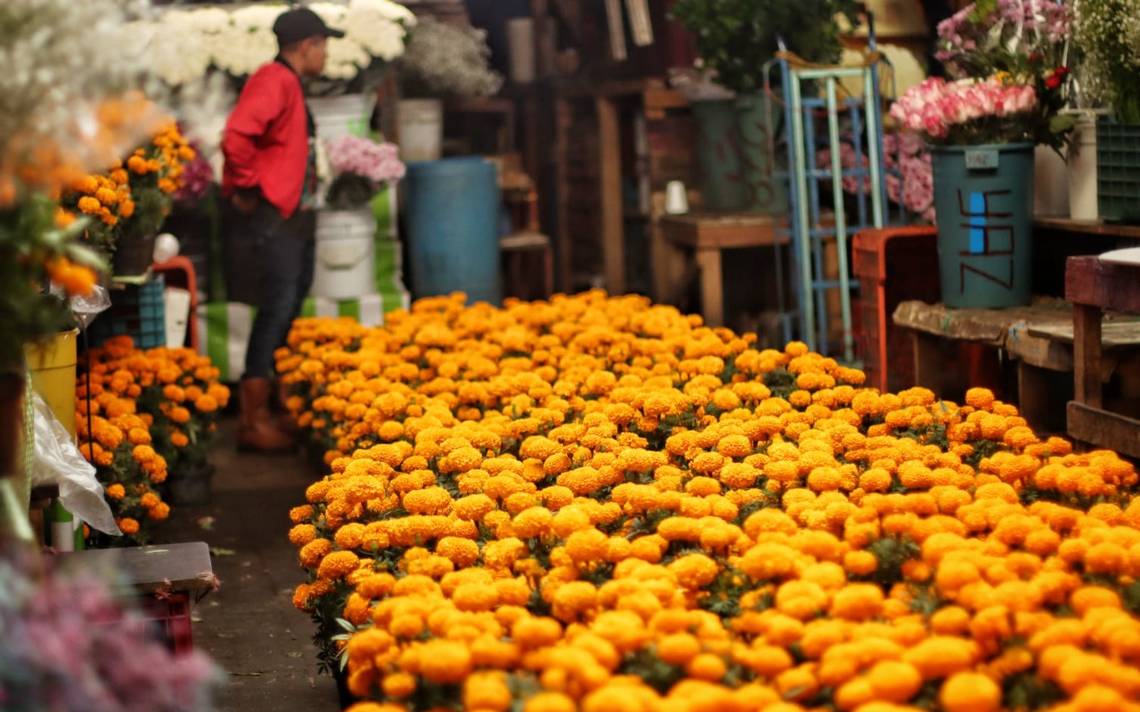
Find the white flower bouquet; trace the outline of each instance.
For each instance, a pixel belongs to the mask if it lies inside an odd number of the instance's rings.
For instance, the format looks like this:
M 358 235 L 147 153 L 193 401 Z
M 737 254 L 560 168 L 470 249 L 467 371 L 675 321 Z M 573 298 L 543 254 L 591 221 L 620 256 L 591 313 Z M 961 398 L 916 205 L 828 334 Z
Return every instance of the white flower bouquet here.
M 276 55 L 277 45 L 272 29 L 273 22 L 289 5 L 273 3 L 249 5 L 233 8 L 209 7 L 190 10 L 169 9 L 153 20 L 141 20 L 130 24 L 130 34 L 136 42 L 145 43 L 152 59 L 154 72 L 170 86 L 181 86 L 204 75 L 213 67 L 238 79 L 247 76 Z M 327 62 L 318 93 L 339 93 L 358 90 L 372 72 L 403 55 L 408 28 L 416 24 L 416 17 L 406 7 L 390 0 L 348 0 L 344 2 L 320 2 L 309 5 L 328 25 L 345 30 L 345 37 L 329 39 Z

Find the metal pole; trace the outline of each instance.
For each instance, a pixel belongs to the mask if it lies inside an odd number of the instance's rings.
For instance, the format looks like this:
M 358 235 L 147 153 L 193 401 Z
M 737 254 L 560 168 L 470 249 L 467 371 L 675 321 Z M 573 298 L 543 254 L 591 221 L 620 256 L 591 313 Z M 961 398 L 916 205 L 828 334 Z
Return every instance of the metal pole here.
M 836 81 L 835 77 L 829 77 L 826 82 L 826 89 L 834 213 L 843 332 L 844 356 L 848 362 L 853 361 L 853 340 L 847 253 L 847 227 L 843 187 L 843 174 L 837 100 Z
M 797 213 L 794 217 L 796 228 L 793 233 L 797 238 L 796 248 L 799 256 L 800 266 L 801 318 L 803 325 L 803 338 L 810 348 L 814 349 L 816 344 L 812 267 L 811 263 L 810 226 L 807 201 L 801 198 L 797 206 Z M 807 170 L 805 165 L 804 126 L 800 80 L 797 72 L 793 70 L 790 78 L 793 125 L 792 132 L 794 163 L 792 167 L 800 196 L 805 198 L 808 194 Z

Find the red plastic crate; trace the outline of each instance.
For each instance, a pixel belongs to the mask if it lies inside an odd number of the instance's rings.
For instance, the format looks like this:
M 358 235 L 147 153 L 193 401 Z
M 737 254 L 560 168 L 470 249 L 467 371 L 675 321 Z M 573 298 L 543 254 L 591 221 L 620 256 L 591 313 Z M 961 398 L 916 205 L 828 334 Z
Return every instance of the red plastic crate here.
M 158 594 L 140 597 L 139 602 L 142 613 L 153 625 L 160 640 L 164 641 L 173 653 L 182 654 L 190 652 L 193 648 L 191 612 L 192 605 L 189 593 L 184 592 Z
M 932 227 L 894 227 L 881 229 L 867 229 L 856 234 L 853 243 L 853 264 L 855 276 L 860 282 L 859 312 L 862 324 L 857 336 L 857 348 L 867 374 L 867 385 L 885 391 L 895 391 L 912 386 L 914 379 L 911 336 L 894 326 L 891 317 L 899 303 L 915 299 L 930 302 L 940 301 L 936 229 Z

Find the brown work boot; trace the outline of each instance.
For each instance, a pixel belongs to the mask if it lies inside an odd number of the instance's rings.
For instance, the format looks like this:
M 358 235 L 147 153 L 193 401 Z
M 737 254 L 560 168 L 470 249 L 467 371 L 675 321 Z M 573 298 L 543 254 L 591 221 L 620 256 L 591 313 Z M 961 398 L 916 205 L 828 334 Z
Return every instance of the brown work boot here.
M 290 435 L 279 428 L 273 417 L 270 407 L 272 384 L 268 378 L 246 378 L 240 382 L 240 426 L 237 439 L 239 449 L 268 453 L 291 452 L 295 447 L 295 441 Z
M 275 383 L 275 400 L 277 408 L 274 414 L 274 421 L 278 429 L 291 436 L 296 436 L 300 431 L 293 414 L 289 411 L 287 403 L 290 395 L 290 387 L 279 379 Z

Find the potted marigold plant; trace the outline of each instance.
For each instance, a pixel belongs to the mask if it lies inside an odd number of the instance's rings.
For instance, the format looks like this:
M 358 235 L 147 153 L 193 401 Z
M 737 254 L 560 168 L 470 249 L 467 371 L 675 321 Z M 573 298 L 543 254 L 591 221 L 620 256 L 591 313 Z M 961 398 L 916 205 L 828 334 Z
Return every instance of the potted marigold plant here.
M 950 307 L 998 308 L 1029 303 L 1035 145 L 1044 144 L 1060 150 L 1065 144 L 1074 119 L 1060 111 L 1064 105 L 1062 89 L 1069 71 L 1060 61 L 1071 18 L 1063 0 L 1026 3 L 986 0 L 967 7 L 939 26 L 940 57 L 953 79 L 931 78 L 904 94 L 891 108 L 891 115 L 905 127 L 922 135 L 931 146 L 943 301 Z

